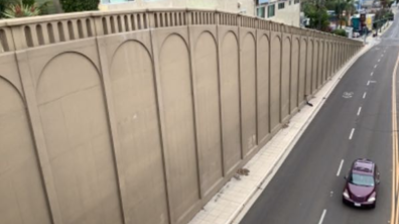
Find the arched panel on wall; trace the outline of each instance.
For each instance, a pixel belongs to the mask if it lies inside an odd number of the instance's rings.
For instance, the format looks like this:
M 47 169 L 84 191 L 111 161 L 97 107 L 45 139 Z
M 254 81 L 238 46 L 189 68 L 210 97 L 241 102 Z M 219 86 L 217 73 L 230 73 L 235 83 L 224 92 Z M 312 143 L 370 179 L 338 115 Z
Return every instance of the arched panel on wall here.
M 337 69 L 340 69 L 341 62 L 342 56 L 341 57 L 339 56 L 340 48 L 341 47 L 340 43 L 337 43 L 336 48 L 336 55 L 337 65 Z
M 317 91 L 319 89 L 322 83 L 323 75 L 323 71 L 324 63 L 323 65 L 324 55 L 324 43 L 321 39 L 318 43 L 317 63 L 317 73 L 316 80 L 316 84 L 315 86 Z
M 325 52 L 326 57 L 325 62 L 326 60 L 325 71 L 325 80 L 329 80 L 328 79 L 330 76 L 331 58 L 330 57 L 331 48 L 330 46 L 331 46 L 329 42 L 326 42 L 326 54 Z
M 280 114 L 281 110 L 280 103 L 280 97 L 281 67 L 280 62 L 281 64 L 281 40 L 279 36 L 274 36 L 271 43 L 271 56 L 272 54 L 271 60 L 270 91 L 270 126 L 272 131 L 279 125 L 280 121 Z
M 262 35 L 259 40 L 258 45 L 258 76 L 257 80 L 258 86 L 258 133 L 259 142 L 265 139 L 270 132 L 269 127 L 270 122 L 269 119 L 269 61 L 270 49 L 269 40 L 268 36 Z
M 291 41 L 290 37 L 284 37 L 284 40 L 282 46 L 282 50 L 281 81 L 281 119 L 282 121 L 286 119 L 290 113 L 290 85 L 291 55 L 291 45 L 292 41 Z
M 192 91 L 189 54 L 187 47 L 184 41 L 180 36 L 173 34 L 166 39 L 160 51 L 160 70 L 162 93 L 164 105 L 163 110 L 165 118 L 165 125 L 166 139 L 165 139 L 168 170 L 169 184 L 171 193 L 169 196 L 172 206 L 171 211 L 177 220 L 181 218 L 199 199 L 199 191 L 198 174 L 196 158 L 195 132 Z
M 321 88 L 325 81 L 326 77 L 327 59 L 326 60 L 327 52 L 327 43 L 324 41 L 322 41 L 322 52 L 320 64 L 320 70 L 321 68 L 320 75 L 320 79 L 319 88 Z
M 145 224 L 158 223 L 168 223 L 168 216 L 165 181 L 163 166 L 164 162 L 163 159 L 159 123 L 155 84 L 151 58 L 146 48 L 138 42 L 134 41 L 129 41 L 122 44 L 115 53 L 110 68 L 110 75 L 117 126 L 117 135 L 119 140 L 123 162 L 123 171 L 125 175 L 125 183 L 128 202 L 125 209 L 133 223 L 141 223 Z
M 312 84 L 311 93 L 313 94 L 317 91 L 319 79 L 319 70 L 320 52 L 320 41 L 316 39 L 313 52 L 313 57 L 312 80 Z
M 1 223 L 25 224 L 23 223 L 42 224 L 51 223 L 51 220 L 45 194 L 45 189 L 43 184 L 39 165 L 35 150 L 28 118 L 26 113 L 26 109 L 22 99 L 18 91 L 11 83 L 0 77 L 0 154 L 0 211 Z
M 334 75 L 336 70 L 336 65 L 335 52 L 336 48 L 335 50 L 336 45 L 335 47 L 335 42 L 332 42 L 331 45 L 331 74 Z
M 325 76 L 325 80 L 329 80 L 328 79 L 331 75 L 331 46 L 330 42 L 327 42 L 326 47 L 327 45 L 326 58 L 326 65 Z
M 321 68 L 320 75 L 320 80 L 319 87 L 320 89 L 323 85 L 326 79 L 326 75 L 327 71 L 326 72 L 327 66 L 327 45 L 326 41 L 322 41 L 322 54 L 320 58 L 323 59 L 320 62 L 320 70 Z
M 217 56 L 217 46 L 214 38 L 210 33 L 206 32 L 199 37 L 195 46 L 194 60 L 195 66 L 195 77 L 194 75 L 197 100 L 196 104 L 198 121 L 197 127 L 199 154 L 201 159 L 200 161 L 201 179 L 201 187 L 203 192 L 208 192 L 223 176 L 221 132 L 221 128 L 219 96 L 219 88 Z
M 336 43 L 335 57 L 336 63 L 336 70 L 338 71 L 340 68 L 340 59 L 343 57 L 339 57 L 340 45 L 339 43 Z
M 340 42 L 338 56 L 340 65 L 340 69 L 342 65 L 345 58 L 343 44 L 341 43 Z
M 313 62 L 314 58 L 313 56 L 314 54 L 314 47 L 315 43 L 313 39 L 309 40 L 309 41 L 307 53 L 307 57 L 306 63 L 307 61 L 306 70 L 306 84 L 305 95 L 307 96 L 311 95 L 312 91 L 313 73 L 313 64 L 316 62 Z
M 299 73 L 298 84 L 299 82 L 298 89 L 298 104 L 302 103 L 305 98 L 305 94 L 306 94 L 305 90 L 306 86 L 306 78 L 307 56 L 306 52 L 308 47 L 308 41 L 305 39 L 301 38 L 299 62 Z
M 243 39 L 241 51 L 241 84 L 242 124 L 242 129 L 243 155 L 246 156 L 257 144 L 257 139 L 256 108 L 256 44 L 255 39 L 253 35 L 248 33 Z
M 343 57 L 339 57 L 340 47 L 340 43 L 336 43 L 336 56 L 335 54 L 336 62 L 336 69 L 338 70 L 340 67 L 340 59 Z
M 291 64 L 291 76 L 290 81 L 291 79 L 290 86 L 290 115 L 297 108 L 298 104 L 297 99 L 298 101 L 298 95 L 299 75 L 299 63 L 300 49 L 299 51 L 300 42 L 299 38 L 295 38 L 293 41 L 292 49 Z
M 113 151 L 110 137 L 103 91 L 98 72 L 94 65 L 85 57 L 76 53 L 64 53 L 54 58 L 48 63 L 40 77 L 37 89 L 37 99 L 47 148 L 62 218 L 64 223 L 86 222 L 91 223 L 122 223 L 121 213 Z
M 236 167 L 241 159 L 241 134 L 240 105 L 239 58 L 239 51 L 237 38 L 234 33 L 228 32 L 224 37 L 221 42 L 221 87 L 222 109 L 223 145 L 225 170 L 229 173 L 234 171 L 233 169 Z

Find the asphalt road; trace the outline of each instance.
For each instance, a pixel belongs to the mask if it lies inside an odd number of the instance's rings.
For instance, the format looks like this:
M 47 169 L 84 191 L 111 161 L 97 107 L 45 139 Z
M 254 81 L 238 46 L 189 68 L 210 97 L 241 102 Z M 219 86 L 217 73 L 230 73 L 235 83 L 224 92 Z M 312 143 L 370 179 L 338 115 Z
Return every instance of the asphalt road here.
M 242 220 L 240 224 L 359 224 L 380 224 L 389 223 L 391 216 L 392 190 L 392 158 L 393 154 L 392 133 L 392 76 L 399 49 L 399 23 L 397 19 L 389 30 L 381 37 L 381 42 L 366 53 L 353 65 L 335 89 L 310 125 L 267 187 Z M 372 210 L 358 209 L 352 208 L 342 204 L 342 192 L 344 185 L 344 177 L 348 171 L 353 160 L 360 157 L 366 157 L 376 162 L 379 167 L 381 177 L 376 208 Z M 344 92 L 353 93 L 351 98 L 343 98 Z M 343 159 L 342 169 L 338 175 L 339 166 Z M 323 220 L 321 216 L 325 213 Z

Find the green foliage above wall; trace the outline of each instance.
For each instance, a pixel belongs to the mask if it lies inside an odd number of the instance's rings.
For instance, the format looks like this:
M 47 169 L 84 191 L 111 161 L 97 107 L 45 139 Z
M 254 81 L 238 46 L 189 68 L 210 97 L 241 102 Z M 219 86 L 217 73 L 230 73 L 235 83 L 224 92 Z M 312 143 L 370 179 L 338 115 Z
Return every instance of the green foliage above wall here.
M 98 10 L 98 7 L 100 0 L 60 0 L 62 7 L 65 12 L 70 12 L 89 11 Z

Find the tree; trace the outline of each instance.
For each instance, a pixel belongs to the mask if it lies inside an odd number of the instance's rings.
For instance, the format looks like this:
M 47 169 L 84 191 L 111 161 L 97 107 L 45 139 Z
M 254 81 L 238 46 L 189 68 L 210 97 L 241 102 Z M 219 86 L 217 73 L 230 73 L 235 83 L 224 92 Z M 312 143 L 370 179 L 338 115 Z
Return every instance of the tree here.
M 326 4 L 327 9 L 331 10 L 335 10 L 334 11 L 337 16 L 337 22 L 338 20 L 341 28 L 341 22 L 343 21 L 346 23 L 353 14 L 355 14 L 356 10 L 355 6 L 354 5 L 354 0 L 329 0 L 331 1 L 327 1 Z M 345 16 L 343 16 L 343 12 L 345 11 Z
M 380 0 L 381 4 L 383 8 L 387 8 L 387 6 L 390 7 L 393 2 L 392 0 Z
M 3 18 L 4 16 L 3 14 L 6 9 L 9 5 L 10 4 L 16 2 L 13 0 L 0 0 L 0 18 Z
M 310 20 L 309 28 L 318 29 L 323 31 L 327 31 L 329 27 L 329 17 L 326 8 L 327 7 L 321 6 L 312 2 L 308 1 L 309 2 L 304 2 L 303 6 L 303 10 L 305 14 L 305 16 L 309 18 Z
M 64 11 L 66 12 L 70 12 L 89 11 L 98 10 L 99 0 L 61 0 L 61 4 Z

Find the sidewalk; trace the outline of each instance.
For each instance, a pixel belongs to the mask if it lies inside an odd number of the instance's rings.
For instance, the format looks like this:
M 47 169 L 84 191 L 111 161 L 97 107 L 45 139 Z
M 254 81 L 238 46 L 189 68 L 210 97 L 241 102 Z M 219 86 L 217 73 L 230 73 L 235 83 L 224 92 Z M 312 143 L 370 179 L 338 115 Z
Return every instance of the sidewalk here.
M 188 223 L 193 224 L 238 224 L 268 184 L 275 174 L 294 146 L 322 106 L 327 98 L 343 76 L 356 60 L 378 42 L 368 38 L 367 45 L 361 50 L 336 73 L 315 96 L 310 102 L 315 106 L 312 107 L 306 106 L 302 108 L 300 112 L 291 119 L 288 127 L 279 131 L 244 167 L 250 171 L 249 176 L 241 176 L 241 181 L 233 178 L 215 195 L 193 219 Z

